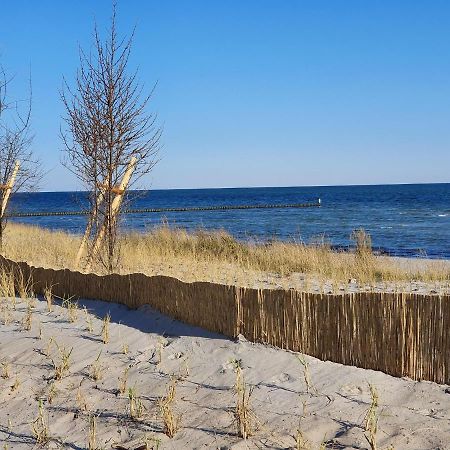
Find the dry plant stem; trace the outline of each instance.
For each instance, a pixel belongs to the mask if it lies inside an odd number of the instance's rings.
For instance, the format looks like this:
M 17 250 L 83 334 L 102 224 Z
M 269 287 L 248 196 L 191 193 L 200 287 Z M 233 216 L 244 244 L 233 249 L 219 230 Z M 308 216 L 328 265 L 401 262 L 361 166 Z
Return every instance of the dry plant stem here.
M 127 389 L 127 385 L 129 368 L 128 365 L 124 370 L 124 371 L 120 378 L 119 379 L 119 385 L 118 389 L 119 393 L 123 395 L 126 391 Z
M 317 390 L 314 386 L 311 379 L 311 376 L 309 368 L 309 364 L 306 360 L 303 355 L 298 355 L 298 358 L 303 367 L 303 371 L 304 379 L 306 387 L 308 393 L 313 392 L 311 393 L 317 394 Z
M 145 446 L 145 450 L 157 450 L 159 449 L 161 444 L 161 440 L 160 439 L 153 436 L 150 436 L 146 434 L 144 438 Z
M 16 374 L 16 377 L 14 383 L 11 387 L 11 391 L 13 392 L 17 390 L 20 386 L 20 380 Z
M 246 439 L 254 434 L 256 430 L 256 417 L 250 406 L 250 400 L 253 390 L 247 386 L 243 378 L 242 371 L 240 365 L 236 365 L 236 377 L 234 389 L 237 397 L 234 415 L 237 426 L 239 436 L 244 439 Z
M 80 384 L 77 390 L 76 401 L 79 411 L 88 411 L 88 404 L 83 392 L 81 388 L 81 381 Z
M 68 313 L 68 320 L 70 323 L 74 323 L 77 319 L 78 315 L 78 303 L 73 301 L 72 302 L 73 297 L 69 297 L 71 298 L 64 299 L 62 305 L 62 306 L 66 308 Z
M 93 325 L 92 318 L 87 309 L 85 305 L 83 308 L 83 309 L 85 316 L 86 325 L 87 329 L 90 333 L 93 333 Z
M 1 364 L 2 368 L 2 372 L 1 377 L 4 379 L 9 379 L 10 377 L 10 363 L 8 362 L 2 362 Z
M 47 304 L 47 308 L 48 312 L 52 312 L 53 308 L 53 303 L 52 286 L 46 286 L 44 289 L 44 290 L 43 294 Z
M 299 423 L 295 438 L 296 446 L 296 450 L 311 450 L 311 445 L 307 438 L 304 435 L 301 428 L 301 422 L 303 418 L 307 415 L 307 405 L 306 400 L 303 400 L 302 403 L 303 409 L 301 417 L 300 415 Z
M 49 438 L 48 422 L 44 414 L 44 408 L 42 400 L 40 398 L 38 405 L 38 416 L 32 424 L 32 432 L 37 444 L 42 445 L 48 442 Z
M 70 358 L 73 350 L 73 346 L 69 351 L 64 347 L 60 347 L 55 341 L 55 344 L 59 352 L 59 356 L 60 360 L 59 363 L 52 359 L 51 360 L 53 364 L 54 370 L 54 377 L 57 381 L 63 378 L 69 370 L 70 366 Z
M 23 329 L 27 331 L 31 331 L 32 327 L 32 321 L 33 307 L 30 301 L 28 301 L 27 304 L 27 308 L 23 321 L 22 320 Z
M 50 385 L 47 396 L 47 400 L 49 404 L 51 404 L 53 403 L 53 399 L 57 396 L 58 390 L 57 390 L 55 381 L 53 381 Z
M 128 389 L 129 406 L 129 411 L 130 417 L 134 420 L 141 418 L 144 411 L 144 406 L 137 393 L 136 387 L 133 387 Z
M 376 389 L 373 385 L 369 384 L 370 393 L 371 397 L 371 403 L 368 410 L 366 414 L 364 427 L 365 429 L 365 437 L 369 445 L 371 450 L 377 450 L 377 437 L 376 439 L 379 418 L 378 411 L 378 394 Z
M 173 438 L 176 434 L 180 427 L 181 423 L 181 415 L 175 415 L 173 410 L 173 406 L 175 401 L 177 380 L 175 377 L 171 377 L 167 389 L 166 396 L 160 399 L 159 403 L 160 411 L 163 422 L 163 431 L 169 438 Z
M 31 277 L 31 273 L 27 278 L 23 273 L 20 267 L 15 275 L 15 282 L 19 296 L 23 300 L 29 299 L 34 296 L 33 291 L 33 285 Z
M 102 329 L 101 333 L 102 337 L 102 342 L 105 344 L 109 343 L 109 326 L 111 318 L 110 314 L 108 313 L 103 319 Z
M 96 417 L 92 414 L 89 418 L 89 427 L 88 446 L 88 450 L 97 450 L 96 439 L 96 432 L 97 428 Z
M 91 379 L 95 381 L 99 381 L 102 377 L 103 372 L 103 368 L 100 361 L 100 357 L 102 352 L 100 351 L 95 361 L 90 365 L 89 370 L 89 375 Z

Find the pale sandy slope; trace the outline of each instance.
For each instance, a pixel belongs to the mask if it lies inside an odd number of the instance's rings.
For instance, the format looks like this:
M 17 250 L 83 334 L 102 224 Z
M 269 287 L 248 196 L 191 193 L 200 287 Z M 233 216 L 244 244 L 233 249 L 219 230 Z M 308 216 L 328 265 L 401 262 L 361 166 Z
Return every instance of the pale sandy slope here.
M 119 305 L 88 301 L 84 303 L 93 314 L 102 318 L 109 310 L 112 318 L 110 343 L 104 345 L 100 339 L 101 319 L 94 318 L 94 333 L 88 332 L 84 315 L 80 312 L 75 323 L 68 322 L 66 310 L 56 305 L 52 313 L 47 313 L 45 302 L 36 301 L 32 331 L 22 331 L 20 322 L 24 316 L 25 302 L 19 303 L 13 316 L 14 322 L 8 325 L 0 324 L 0 360 L 11 362 L 11 379 L 0 378 L 0 447 L 14 449 L 34 448 L 35 444 L 31 432 L 31 423 L 36 418 L 38 405 L 36 398 L 44 399 L 51 437 L 50 448 L 87 448 L 88 412 L 80 409 L 75 395 L 80 384 L 90 412 L 97 416 L 98 448 L 111 448 L 111 444 L 146 434 L 161 441 L 161 449 L 292 448 L 295 444 L 294 438 L 305 403 L 307 408 L 300 426 L 315 449 L 325 437 L 328 442 L 327 448 L 344 449 L 368 448 L 362 425 L 370 401 L 368 383 L 375 385 L 380 397 L 379 449 L 386 449 L 390 444 L 396 449 L 450 449 L 450 394 L 445 392 L 447 386 L 394 378 L 379 372 L 354 368 L 306 357 L 310 364 L 311 380 L 318 392 L 307 392 L 302 366 L 296 354 L 241 340 L 234 342 L 221 336 L 179 323 L 148 309 L 133 311 Z M 246 381 L 255 386 L 251 402 L 260 423 L 260 430 L 247 443 L 237 437 L 232 412 L 235 402 L 233 360 L 241 360 Z M 182 414 L 182 427 L 174 439 L 169 439 L 161 432 L 162 426 L 156 401 L 164 394 L 171 373 L 186 376 L 178 384 L 176 395 L 176 411 Z M 43 353 L 51 335 L 62 348 L 73 348 L 70 374 L 56 384 L 57 394 L 50 405 L 46 399 L 53 371 L 49 360 Z M 129 419 L 127 395 L 116 395 L 119 376 L 129 364 L 129 386 L 135 386 L 146 408 L 144 417 L 139 422 Z M 100 361 L 104 368 L 103 379 L 97 382 L 87 378 L 88 366 L 101 352 Z M 20 381 L 19 389 L 11 391 L 17 374 Z M 122 354 L 122 345 L 129 344 L 129 354 Z M 159 348 L 163 345 L 162 362 L 158 364 Z M 57 349 L 53 344 L 51 353 L 56 359 Z M 42 327 L 42 340 L 37 337 Z

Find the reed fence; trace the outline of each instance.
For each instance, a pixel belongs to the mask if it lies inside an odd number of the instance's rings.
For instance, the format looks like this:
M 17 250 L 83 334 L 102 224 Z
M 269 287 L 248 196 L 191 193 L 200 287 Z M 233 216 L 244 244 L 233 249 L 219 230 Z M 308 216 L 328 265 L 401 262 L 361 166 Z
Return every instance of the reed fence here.
M 9 270 L 20 272 L 32 281 L 35 294 L 41 294 L 46 286 L 53 286 L 53 292 L 60 297 L 68 296 L 122 303 L 131 308 L 149 305 L 159 311 L 183 322 L 234 338 L 241 333 L 250 341 L 265 343 L 343 364 L 382 371 L 393 376 L 406 376 L 416 380 L 427 380 L 450 385 L 450 295 L 423 295 L 412 293 L 374 293 L 318 294 L 288 290 L 254 289 L 203 282 L 186 283 L 170 277 L 139 274 L 120 275 L 116 274 L 102 276 L 71 271 L 67 269 L 59 270 L 33 267 L 23 262 L 16 262 L 0 257 L 0 265 Z

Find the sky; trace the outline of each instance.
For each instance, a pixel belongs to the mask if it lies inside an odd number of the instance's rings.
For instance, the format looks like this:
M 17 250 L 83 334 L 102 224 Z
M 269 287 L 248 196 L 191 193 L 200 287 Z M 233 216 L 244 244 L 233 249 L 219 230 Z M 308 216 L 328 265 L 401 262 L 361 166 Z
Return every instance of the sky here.
M 400 1 L 204 0 L 118 0 L 118 33 L 125 37 L 137 26 L 129 69 L 138 68 L 140 80 L 148 91 L 159 82 L 148 111 L 157 113 L 159 122 L 164 128 L 159 162 L 145 183 L 150 188 L 190 188 L 450 182 L 450 1 Z M 26 97 L 28 75 L 31 71 L 33 94 L 32 130 L 34 134 L 33 151 L 42 160 L 46 175 L 39 189 L 48 191 L 81 189 L 76 179 L 61 163 L 63 146 L 60 137 L 63 109 L 59 94 L 64 76 L 72 84 L 78 65 L 78 48 L 91 49 L 94 22 L 102 33 L 108 29 L 112 6 L 110 0 L 49 1 L 1 0 L 0 63 L 13 78 L 9 93 L 17 98 Z

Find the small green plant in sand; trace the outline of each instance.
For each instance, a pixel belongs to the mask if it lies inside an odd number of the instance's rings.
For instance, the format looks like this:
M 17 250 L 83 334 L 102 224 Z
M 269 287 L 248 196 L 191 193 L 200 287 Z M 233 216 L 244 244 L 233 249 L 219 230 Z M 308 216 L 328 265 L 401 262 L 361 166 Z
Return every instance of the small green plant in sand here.
M 97 357 L 89 367 L 89 376 L 92 380 L 97 381 L 101 380 L 101 379 L 103 375 L 103 367 L 101 363 L 100 358 L 102 352 L 100 351 Z
M 249 387 L 245 382 L 243 377 L 241 365 L 236 365 L 235 371 L 236 375 L 234 390 L 237 398 L 236 401 L 236 405 L 234 411 L 234 420 L 237 426 L 238 433 L 241 438 L 246 439 L 254 434 L 257 430 L 257 421 L 256 416 L 251 407 L 250 400 L 253 392 L 253 388 Z
M 129 408 L 129 413 L 130 417 L 134 420 L 136 420 L 142 417 L 145 408 L 139 396 L 138 396 L 136 387 L 131 388 L 131 386 L 128 390 Z
M 105 344 L 109 343 L 110 338 L 109 329 L 111 318 L 110 314 L 108 313 L 103 319 L 101 334 L 102 336 L 102 342 Z
M 166 394 L 164 397 L 159 400 L 159 404 L 160 412 L 163 422 L 163 431 L 169 438 L 173 438 L 176 434 L 180 427 L 181 423 L 181 415 L 175 415 L 173 408 L 175 401 L 176 392 L 177 378 L 172 376 L 168 384 Z
M 49 440 L 49 434 L 48 421 L 45 416 L 45 412 L 42 399 L 39 399 L 38 404 L 38 414 L 36 419 L 32 423 L 31 427 L 33 436 L 37 444 L 42 445 L 46 444 Z

